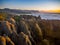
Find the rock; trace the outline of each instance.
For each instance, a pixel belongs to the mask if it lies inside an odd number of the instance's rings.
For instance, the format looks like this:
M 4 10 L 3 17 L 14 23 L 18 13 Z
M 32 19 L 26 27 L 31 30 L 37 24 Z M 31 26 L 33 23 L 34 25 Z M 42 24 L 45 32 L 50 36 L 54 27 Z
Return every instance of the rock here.
M 31 35 L 31 33 L 29 29 L 29 27 L 25 21 L 26 20 L 21 20 L 20 23 L 20 32 L 22 32 L 27 35 L 28 35 L 28 36 L 30 40 L 30 42 L 31 40 L 34 45 L 35 43 L 35 42 Z
M 0 45 L 6 45 L 6 41 L 5 37 L 1 36 L 0 37 Z
M 28 35 L 27 35 L 22 32 L 18 35 L 20 35 L 19 38 L 20 36 L 19 40 L 20 38 L 20 45 L 32 45 L 31 41 L 29 39 Z M 23 42 L 24 42 L 24 43 L 23 44 Z
M 10 27 L 10 23 L 7 21 L 3 21 L 2 24 L 3 28 L 2 26 L 2 33 L 4 34 L 9 35 L 13 32 L 12 31 Z
M 42 45 L 50 45 L 49 40 L 45 39 L 43 40 L 42 41 Z
M 8 45 L 15 45 L 12 41 L 8 36 L 6 36 L 6 40 Z
M 31 29 L 32 35 L 32 36 L 36 42 L 37 41 L 39 40 L 40 42 L 43 38 L 43 35 L 41 29 L 36 21 L 32 20 L 34 21 L 29 21 L 29 23 L 28 23 Z
M 0 45 L 15 45 L 12 41 L 8 36 L 4 35 L 5 36 L 0 36 Z

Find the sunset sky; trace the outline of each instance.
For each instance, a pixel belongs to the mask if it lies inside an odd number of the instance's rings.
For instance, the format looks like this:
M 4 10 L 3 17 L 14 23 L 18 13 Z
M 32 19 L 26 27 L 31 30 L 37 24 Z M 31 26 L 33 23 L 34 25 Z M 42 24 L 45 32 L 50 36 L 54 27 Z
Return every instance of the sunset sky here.
M 6 8 L 17 9 L 30 10 L 60 10 L 60 0 L 0 0 L 0 8 Z

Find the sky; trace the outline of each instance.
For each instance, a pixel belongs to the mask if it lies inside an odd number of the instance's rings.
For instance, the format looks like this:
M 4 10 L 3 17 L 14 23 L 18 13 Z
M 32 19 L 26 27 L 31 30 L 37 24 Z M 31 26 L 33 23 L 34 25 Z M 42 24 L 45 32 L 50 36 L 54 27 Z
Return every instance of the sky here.
M 0 0 L 0 8 L 5 8 L 16 9 L 29 10 L 60 10 L 60 0 Z

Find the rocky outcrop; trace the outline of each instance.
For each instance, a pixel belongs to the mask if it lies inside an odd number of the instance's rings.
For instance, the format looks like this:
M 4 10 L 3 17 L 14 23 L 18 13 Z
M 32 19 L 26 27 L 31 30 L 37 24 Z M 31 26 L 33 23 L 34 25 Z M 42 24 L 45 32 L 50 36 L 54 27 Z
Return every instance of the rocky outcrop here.
M 15 45 L 12 41 L 8 36 L 0 36 L 0 45 Z
M 20 45 L 32 45 L 31 41 L 29 39 L 28 35 L 27 35 L 22 32 L 19 34 Z M 23 44 L 23 42 L 24 42 L 24 43 Z
M 10 35 L 12 32 L 11 28 L 10 27 L 10 23 L 8 21 L 5 21 L 1 22 L 2 27 L 0 28 L 2 28 L 1 33 L 2 31 L 2 34 Z
M 6 45 L 6 41 L 5 37 L 1 36 L 0 37 L 0 45 Z
M 29 30 L 29 26 L 28 25 L 24 19 L 22 19 L 19 24 L 20 24 L 20 32 L 22 32 L 27 35 L 28 35 L 28 36 L 30 40 L 33 44 L 34 45 L 35 45 L 35 42 L 32 36 L 31 35 L 31 31 Z
M 54 27 L 56 27 L 56 24 L 51 22 L 52 21 L 45 20 L 41 20 L 40 16 L 39 18 L 35 17 L 29 17 L 29 19 L 27 15 L 27 19 L 25 16 L 23 16 L 18 20 L 20 21 L 16 21 L 12 18 L 8 18 L 10 19 L 5 21 L 0 21 L 0 45 L 59 45 L 60 43 L 60 38 L 56 38 L 60 36 L 55 36 L 54 34 L 58 35 L 56 33 L 55 31 L 54 33 L 54 29 L 53 31 Z M 55 29 L 56 29 L 57 28 L 55 28 Z M 59 29 L 59 28 L 58 27 L 58 29 Z M 60 34 L 60 33 L 59 32 L 59 34 Z

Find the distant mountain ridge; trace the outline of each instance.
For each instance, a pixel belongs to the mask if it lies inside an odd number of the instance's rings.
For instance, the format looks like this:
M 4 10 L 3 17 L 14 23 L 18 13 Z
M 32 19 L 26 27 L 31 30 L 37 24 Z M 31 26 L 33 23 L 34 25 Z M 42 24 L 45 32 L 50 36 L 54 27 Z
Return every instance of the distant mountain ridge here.
M 3 8 L 5 9 L 0 9 L 0 12 L 12 13 L 19 14 L 27 14 L 38 13 L 43 13 L 54 14 L 55 13 L 56 14 L 60 14 L 60 12 L 58 12 L 55 10 L 57 12 L 53 12 L 53 10 L 48 11 L 44 11 L 40 10 L 42 11 L 34 10 L 21 10 L 15 9 Z M 60 11 L 59 9 L 58 11 Z
M 15 9 L 3 8 L 5 9 L 0 9 L 0 12 L 5 12 L 10 13 L 14 13 L 21 14 L 19 13 L 27 14 L 25 13 L 29 14 L 34 13 L 39 13 L 39 11 L 35 10 L 21 10 Z

